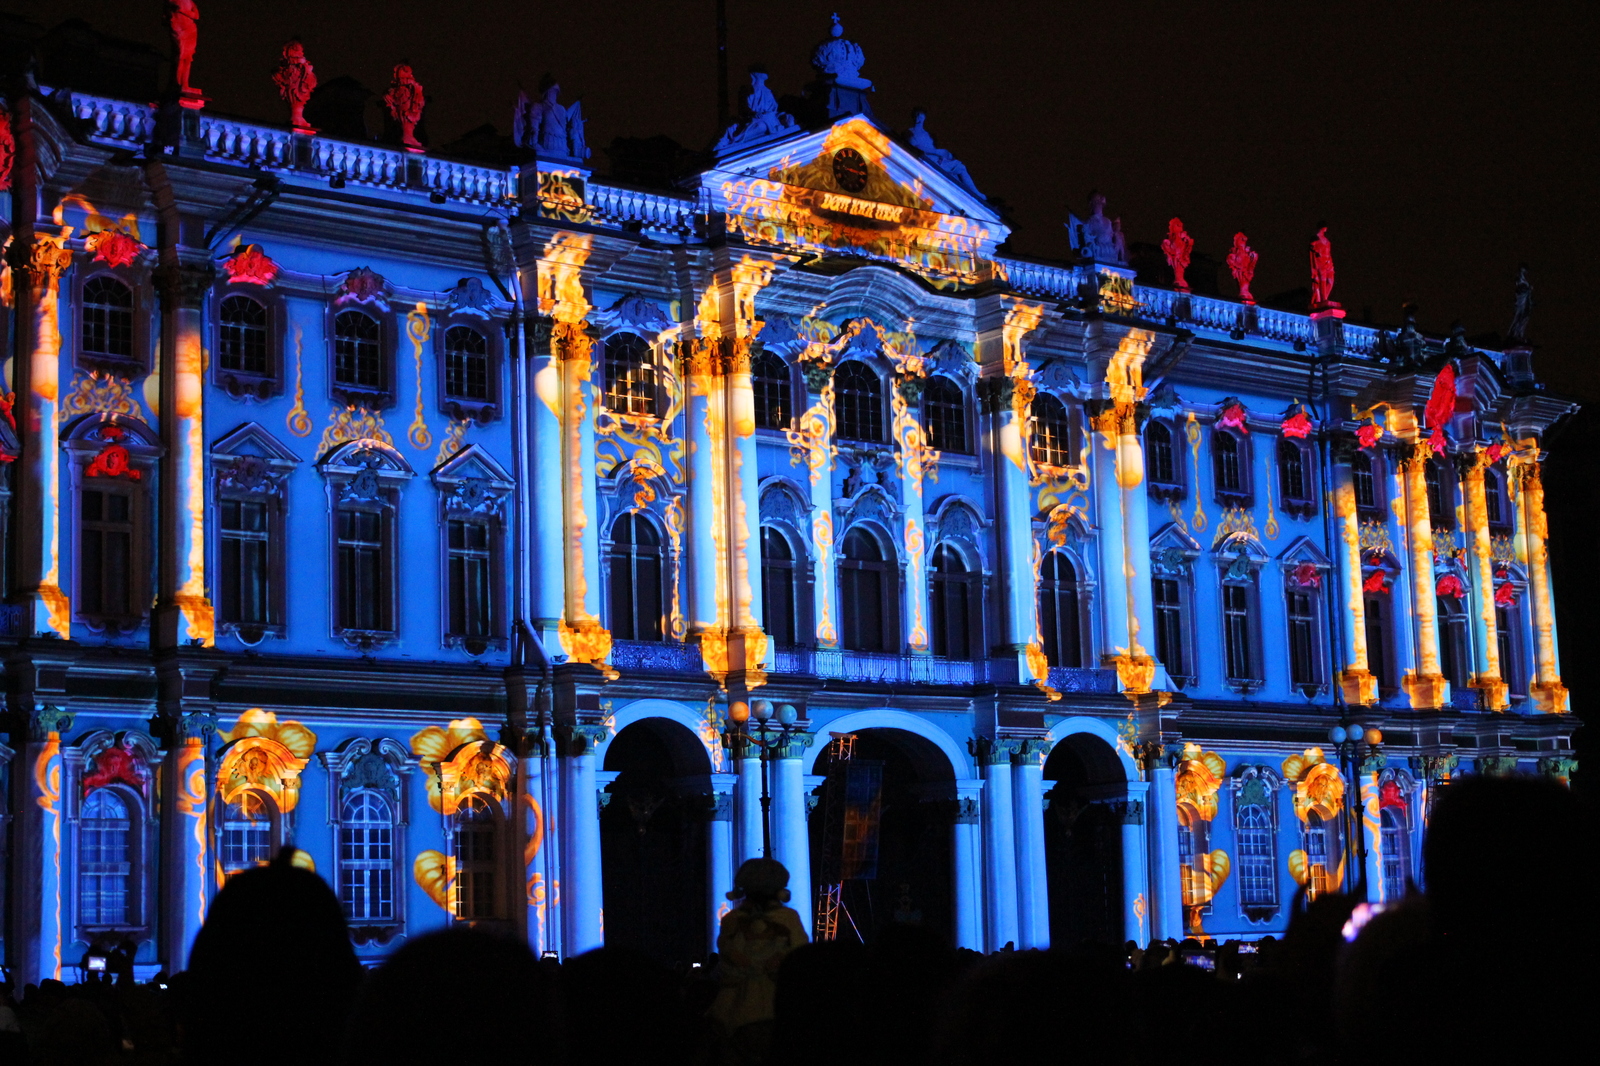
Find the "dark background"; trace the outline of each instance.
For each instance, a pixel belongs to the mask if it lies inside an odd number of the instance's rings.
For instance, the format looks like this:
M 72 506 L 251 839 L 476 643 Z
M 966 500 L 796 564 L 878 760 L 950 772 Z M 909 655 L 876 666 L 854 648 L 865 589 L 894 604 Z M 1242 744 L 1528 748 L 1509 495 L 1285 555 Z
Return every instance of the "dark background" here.
M 1009 205 L 1015 253 L 1057 258 L 1068 255 L 1063 222 L 1098 187 L 1133 241 L 1159 242 L 1169 216 L 1182 216 L 1200 254 L 1222 258 L 1236 229 L 1246 231 L 1261 256 L 1255 291 L 1263 296 L 1307 285 L 1307 243 L 1318 223 L 1328 225 L 1339 276 L 1334 293 L 1356 321 L 1398 324 L 1403 302 L 1416 301 L 1420 327 L 1442 334 L 1459 318 L 1477 341 L 1507 326 L 1517 263 L 1527 262 L 1535 288 L 1535 367 L 1552 390 L 1600 402 L 1589 308 L 1600 277 L 1600 216 L 1594 179 L 1600 76 L 1597 4 L 1586 2 L 1165 2 L 863 0 L 838 8 L 848 37 L 863 46 L 879 123 L 903 129 L 915 105 L 929 109 L 928 130 L 967 164 L 979 188 Z M 199 0 L 202 16 L 193 79 L 219 112 L 286 122 L 270 76 L 283 42 L 298 34 L 323 81 L 348 73 L 381 94 L 394 62 L 411 62 L 427 93 L 426 131 L 436 147 L 490 121 L 505 133 L 519 82 L 532 92 L 547 71 L 582 101 L 597 172 L 606 173 L 612 138 L 665 134 L 697 150 L 717 137 L 714 1 L 541 3 L 528 0 Z M 1593 468 L 1600 455 L 1600 418 L 1586 412 L 1553 431 L 1547 482 L 1566 678 L 1580 713 L 1600 690 L 1589 605 L 1600 592 L 1591 542 L 1600 523 Z M 733 101 L 742 99 L 749 64 L 765 63 L 777 95 L 799 92 L 838 0 L 728 0 Z M 6 10 L 48 26 L 70 17 L 169 52 L 162 0 L 3 0 Z

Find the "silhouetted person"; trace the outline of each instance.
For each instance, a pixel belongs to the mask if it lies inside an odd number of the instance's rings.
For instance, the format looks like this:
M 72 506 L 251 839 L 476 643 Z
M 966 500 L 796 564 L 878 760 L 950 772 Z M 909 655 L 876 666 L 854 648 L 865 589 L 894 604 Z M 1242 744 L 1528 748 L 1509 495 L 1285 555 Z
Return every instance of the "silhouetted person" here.
M 561 1036 L 555 1025 L 552 981 L 524 942 L 465 927 L 455 927 L 427 934 L 402 946 L 371 974 L 359 997 L 347 1032 L 343 1062 L 350 1066 L 393 1066 L 404 1063 L 450 1063 L 465 1055 L 474 1061 L 509 1066 L 561 1062 Z
M 747 859 L 736 874 L 735 887 L 727 897 L 740 902 L 722 918 L 718 940 L 720 990 L 709 1014 L 726 1035 L 735 1061 L 761 1062 L 771 1041 L 777 972 L 785 956 L 808 941 L 797 912 L 785 905 L 789 899 L 787 868 L 773 859 Z
M 561 968 L 561 987 L 568 1030 L 573 1034 L 569 1060 L 576 1066 L 674 1066 L 689 1062 L 698 1020 L 689 1018 L 681 996 L 681 982 L 669 968 L 642 951 L 620 947 L 604 947 L 567 960 Z M 603 1005 L 605 1017 L 618 1019 L 616 1024 L 596 1021 L 597 1005 Z
M 968 1066 L 979 1063 L 1122 1063 L 1128 1060 L 1129 1044 L 1135 1037 L 1128 1024 L 1128 988 L 1126 972 L 1119 964 L 1106 965 L 1105 957 L 1056 951 L 1002 952 L 992 956 L 957 986 L 946 1004 L 932 1062 L 945 1066 Z M 1166 1054 L 1183 1056 L 1179 1045 L 1171 1045 Z M 894 989 L 883 989 L 878 995 L 894 995 Z
M 199 1066 L 225 1062 L 237 1066 L 333 1063 L 336 1058 L 346 1018 L 362 977 L 338 899 L 319 875 L 290 865 L 286 853 L 267 867 L 247 870 L 230 878 L 214 899 L 191 952 L 184 988 L 184 1061 Z

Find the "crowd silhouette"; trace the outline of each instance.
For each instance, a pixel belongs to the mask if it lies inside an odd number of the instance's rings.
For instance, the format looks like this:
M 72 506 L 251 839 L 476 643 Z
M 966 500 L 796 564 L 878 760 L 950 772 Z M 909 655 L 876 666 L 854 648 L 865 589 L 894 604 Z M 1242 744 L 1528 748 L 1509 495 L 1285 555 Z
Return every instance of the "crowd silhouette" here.
M 1470 777 L 1442 789 L 1424 846 L 1426 890 L 1379 911 L 1332 894 L 1298 907 L 1285 936 L 1244 943 L 1083 944 L 984 956 L 954 949 L 934 931 L 915 925 L 892 926 L 871 942 L 806 943 L 777 862 L 756 859 L 741 868 L 713 958 L 708 965 L 672 967 L 627 948 L 607 947 L 569 960 L 537 959 L 524 943 L 462 925 L 410 940 L 370 973 L 357 962 L 337 899 L 319 876 L 283 862 L 235 876 L 216 896 L 183 975 L 137 984 L 126 951 L 112 951 L 105 971 L 73 986 L 54 981 L 0 993 L 0 1062 L 60 1066 L 299 1063 L 359 1066 L 472 1060 L 499 1064 L 741 1066 L 1075 1062 L 1129 1066 L 1248 1057 L 1280 1062 L 1491 1062 L 1592 1048 L 1594 922 L 1579 911 L 1594 832 L 1583 800 L 1544 779 Z

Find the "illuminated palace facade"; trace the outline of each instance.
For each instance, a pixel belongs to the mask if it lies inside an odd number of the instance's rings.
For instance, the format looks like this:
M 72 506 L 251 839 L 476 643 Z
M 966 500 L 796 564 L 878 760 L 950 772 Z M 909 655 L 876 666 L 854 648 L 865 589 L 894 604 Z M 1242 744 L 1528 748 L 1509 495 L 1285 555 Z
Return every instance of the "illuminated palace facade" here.
M 90 949 L 132 938 L 142 974 L 181 969 L 210 900 L 229 876 L 290 848 L 339 893 L 363 958 L 455 920 L 504 928 L 564 957 L 612 942 L 683 960 L 707 953 L 737 865 L 768 847 L 787 867 L 808 929 L 836 882 L 840 937 L 918 921 L 973 949 L 1190 935 L 1251 937 L 1283 931 L 1300 896 L 1344 888 L 1389 900 L 1420 879 L 1421 837 L 1434 790 L 1459 774 L 1570 773 L 1572 717 L 1560 678 L 1540 476 L 1542 435 L 1573 406 L 1539 389 L 1526 351 L 1347 325 L 1333 302 L 1298 314 L 1139 279 L 1099 206 L 1072 225 L 1078 260 L 1054 265 L 1006 256 L 1003 218 L 918 123 L 903 137 L 872 116 L 856 47 L 836 36 L 818 49 L 819 82 L 782 111 L 757 76 L 744 116 L 674 189 L 650 191 L 590 174 L 580 115 L 553 91 L 518 114 L 526 162 L 494 166 L 218 116 L 189 98 L 166 109 L 48 84 L 12 91 L 4 326 L 9 418 L 0 419 L 6 552 L 5 961 L 19 982 L 75 973 Z M 842 735 L 853 736 L 856 794 L 825 787 Z

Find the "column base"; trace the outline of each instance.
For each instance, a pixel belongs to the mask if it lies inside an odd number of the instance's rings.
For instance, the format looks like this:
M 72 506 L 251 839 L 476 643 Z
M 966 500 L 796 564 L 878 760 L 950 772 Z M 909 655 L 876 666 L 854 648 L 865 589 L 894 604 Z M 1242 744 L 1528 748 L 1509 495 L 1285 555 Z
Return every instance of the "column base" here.
M 1440 675 L 1426 675 L 1408 674 L 1402 680 L 1402 688 L 1409 697 L 1410 705 L 1413 709 L 1442 709 L 1450 703 L 1450 683 Z
M 1530 686 L 1530 695 L 1535 708 L 1540 713 L 1566 713 L 1570 710 L 1568 690 L 1560 681 L 1536 682 Z
M 1354 705 L 1371 705 L 1377 703 L 1379 698 L 1377 679 L 1366 669 L 1342 671 L 1337 678 L 1346 703 Z
M 1483 709 L 1498 712 L 1506 711 L 1509 707 L 1508 685 L 1497 677 L 1485 677 L 1472 680 L 1470 687 L 1478 691 L 1480 703 Z

